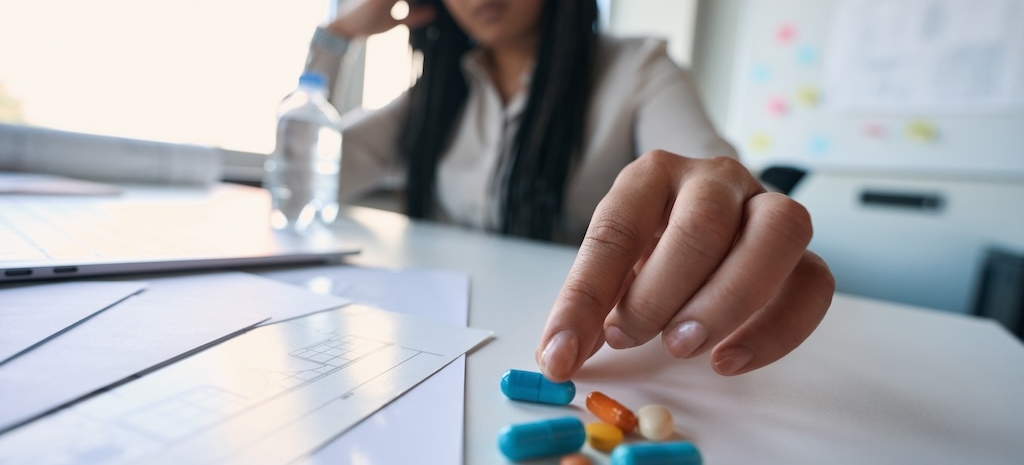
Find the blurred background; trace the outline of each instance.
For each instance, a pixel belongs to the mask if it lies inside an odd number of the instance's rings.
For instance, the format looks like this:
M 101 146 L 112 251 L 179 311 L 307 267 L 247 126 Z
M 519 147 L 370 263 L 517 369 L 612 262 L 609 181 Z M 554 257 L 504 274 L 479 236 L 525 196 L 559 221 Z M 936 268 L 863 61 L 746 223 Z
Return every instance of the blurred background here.
M 839 291 L 949 311 L 993 316 L 1018 336 L 1024 329 L 1024 114 L 1024 3 L 1016 0 L 600 0 L 602 28 L 609 34 L 657 36 L 668 40 L 671 57 L 693 73 L 710 116 L 751 170 L 810 209 L 816 226 L 812 247 L 832 265 Z M 224 152 L 224 180 L 258 185 L 264 156 L 274 148 L 275 106 L 293 87 L 303 66 L 313 28 L 335 14 L 335 0 L 185 0 L 165 3 L 150 0 L 34 1 L 0 0 L 0 123 L 143 140 L 214 147 Z M 335 105 L 342 109 L 381 107 L 409 86 L 414 76 L 405 29 L 399 28 L 356 45 L 346 59 L 346 74 L 335 89 Z M 393 191 L 367 197 L 361 204 L 392 210 L 401 208 Z

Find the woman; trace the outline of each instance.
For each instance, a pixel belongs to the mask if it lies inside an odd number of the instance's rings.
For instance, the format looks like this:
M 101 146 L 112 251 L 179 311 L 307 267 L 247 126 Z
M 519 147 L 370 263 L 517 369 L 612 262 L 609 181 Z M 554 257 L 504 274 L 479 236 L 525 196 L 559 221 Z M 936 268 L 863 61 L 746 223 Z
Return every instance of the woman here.
M 775 361 L 800 344 L 823 318 L 835 286 L 826 265 L 806 248 L 812 232 L 807 211 L 783 195 L 768 193 L 737 160 L 733 149 L 716 134 L 701 107 L 687 75 L 666 56 L 664 44 L 652 40 L 607 38 L 596 34 L 597 9 L 594 0 L 431 0 L 418 2 L 401 21 L 390 16 L 395 0 L 350 0 L 334 22 L 316 31 L 307 67 L 334 76 L 347 42 L 404 24 L 412 28 L 411 44 L 422 53 L 423 73 L 412 89 L 376 113 L 346 118 L 341 187 L 345 199 L 374 186 L 399 165 L 405 165 L 407 214 L 522 236 L 580 244 L 580 252 L 548 320 L 536 358 L 543 373 L 554 381 L 569 379 L 604 342 L 618 349 L 640 345 L 660 333 L 671 355 L 688 358 L 712 350 L 712 365 L 721 375 L 741 374 Z

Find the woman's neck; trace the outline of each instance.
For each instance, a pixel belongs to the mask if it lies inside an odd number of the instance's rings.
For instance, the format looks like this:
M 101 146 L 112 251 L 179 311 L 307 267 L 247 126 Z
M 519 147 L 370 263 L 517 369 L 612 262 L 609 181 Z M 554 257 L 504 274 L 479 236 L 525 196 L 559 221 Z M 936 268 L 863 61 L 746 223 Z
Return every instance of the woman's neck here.
M 504 104 L 508 104 L 512 99 L 524 89 L 523 75 L 533 67 L 536 53 L 537 40 L 533 39 L 515 44 L 490 47 L 486 51 L 488 70 L 496 86 Z

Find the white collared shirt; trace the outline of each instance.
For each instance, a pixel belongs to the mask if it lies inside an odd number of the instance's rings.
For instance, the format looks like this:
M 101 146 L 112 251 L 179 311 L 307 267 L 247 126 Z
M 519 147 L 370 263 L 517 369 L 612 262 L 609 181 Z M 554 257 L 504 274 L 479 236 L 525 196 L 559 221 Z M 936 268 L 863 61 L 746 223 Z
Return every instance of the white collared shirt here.
M 610 188 L 619 171 L 638 156 L 651 150 L 660 149 L 691 157 L 736 156 L 734 148 L 719 136 L 706 115 L 688 72 L 680 68 L 667 54 L 665 41 L 642 38 L 616 38 L 604 36 L 600 39 L 594 64 L 595 70 L 583 142 L 583 155 L 570 174 L 563 206 L 564 218 L 554 236 L 562 242 L 578 243 L 583 237 L 596 206 Z M 513 140 L 525 107 L 527 91 L 522 92 L 505 105 L 493 82 L 480 61 L 480 53 L 473 51 L 463 58 L 463 67 L 468 86 L 467 102 L 454 129 L 452 142 L 439 163 L 436 184 L 437 220 L 493 231 L 500 227 L 505 183 Z M 381 182 L 405 171 L 398 148 L 398 137 L 408 104 L 406 93 L 386 106 L 373 112 L 353 112 L 345 115 L 341 184 L 341 200 L 348 200 L 379 186 Z M 332 78 L 338 74 L 336 60 L 311 60 L 309 67 L 324 71 Z

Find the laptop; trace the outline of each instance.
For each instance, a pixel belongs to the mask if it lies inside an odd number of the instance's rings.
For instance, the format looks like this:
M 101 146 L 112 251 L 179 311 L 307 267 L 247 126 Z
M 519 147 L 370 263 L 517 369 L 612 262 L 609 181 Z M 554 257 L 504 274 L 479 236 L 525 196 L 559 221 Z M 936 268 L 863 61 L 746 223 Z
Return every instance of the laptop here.
M 46 279 L 60 279 L 91 276 L 275 265 L 310 264 L 337 261 L 360 250 L 357 245 L 340 240 L 328 227 L 302 235 L 270 228 L 270 196 L 264 189 L 232 184 L 220 184 L 210 187 L 121 186 L 114 192 L 90 195 L 0 194 L 0 283 Z

